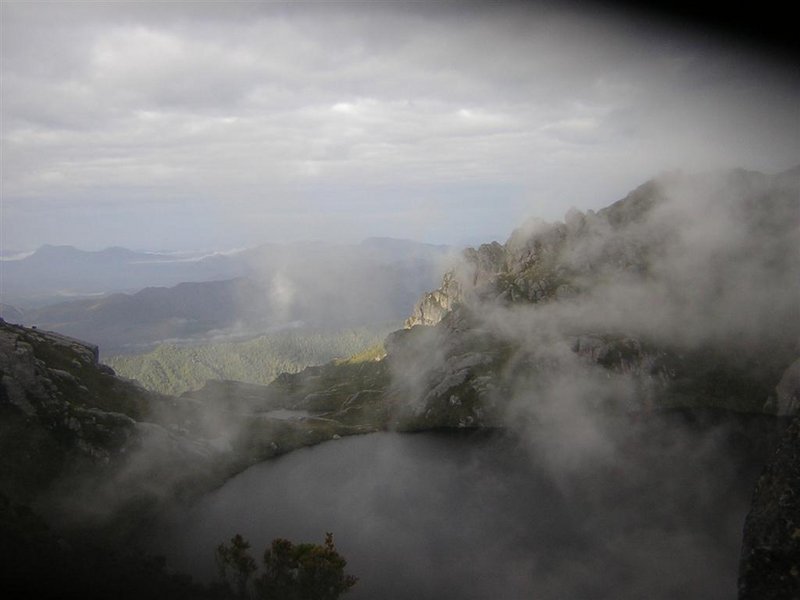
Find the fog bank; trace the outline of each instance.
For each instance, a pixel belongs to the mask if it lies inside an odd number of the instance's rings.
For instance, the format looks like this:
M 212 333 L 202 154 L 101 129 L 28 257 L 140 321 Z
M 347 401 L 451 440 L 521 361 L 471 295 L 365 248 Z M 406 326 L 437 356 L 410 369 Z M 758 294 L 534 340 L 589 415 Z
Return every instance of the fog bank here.
M 214 574 L 213 549 L 238 531 L 251 541 L 256 558 L 274 537 L 319 542 L 326 531 L 333 531 L 338 549 L 348 560 L 348 571 L 362 578 L 349 596 L 354 599 L 495 598 L 664 598 L 687 597 L 728 599 L 734 596 L 741 528 L 755 474 L 752 448 L 730 453 L 731 431 L 743 431 L 741 424 L 725 424 L 701 434 L 677 419 L 666 428 L 666 421 L 631 426 L 625 460 L 617 467 L 609 465 L 554 481 L 543 457 L 529 451 L 514 438 L 495 434 L 378 434 L 345 439 L 304 450 L 253 467 L 172 520 L 160 533 L 158 545 L 174 566 L 206 579 Z

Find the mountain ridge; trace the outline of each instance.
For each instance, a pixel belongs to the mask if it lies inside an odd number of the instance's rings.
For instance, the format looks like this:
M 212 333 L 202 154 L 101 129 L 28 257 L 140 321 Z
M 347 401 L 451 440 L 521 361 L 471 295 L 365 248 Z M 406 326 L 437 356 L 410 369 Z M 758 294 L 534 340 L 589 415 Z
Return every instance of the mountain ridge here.
M 365 246 L 341 246 L 334 252 L 330 243 L 312 247 L 303 244 L 296 250 L 286 245 L 255 248 L 220 259 L 239 266 L 231 271 L 240 275 L 224 278 L 206 277 L 206 281 L 183 281 L 171 286 L 151 285 L 129 294 L 118 293 L 79 299 L 4 313 L 17 322 L 58 331 L 99 344 L 106 355 L 144 351 L 163 341 L 183 339 L 201 341 L 205 338 L 263 333 L 293 322 L 302 321 L 313 327 L 328 326 L 339 327 L 362 324 L 373 325 L 403 319 L 422 291 L 431 287 L 440 276 L 448 249 L 444 247 L 394 240 L 369 243 Z
M 421 260 L 430 263 L 437 261 L 449 251 L 448 247 L 395 239 L 391 243 L 344 244 L 301 242 L 289 244 L 264 244 L 230 253 L 222 252 L 180 254 L 136 251 L 120 247 L 112 247 L 96 251 L 81 250 L 72 246 L 45 245 L 25 257 L 2 261 L 4 285 L 2 301 L 22 309 L 37 308 L 60 301 L 66 295 L 75 297 L 114 293 L 131 293 L 147 287 L 171 287 L 183 282 L 199 282 L 247 277 L 267 280 L 283 268 L 310 268 L 315 261 L 341 262 L 360 258 L 373 265 Z M 365 255 L 364 248 L 372 249 L 371 254 Z

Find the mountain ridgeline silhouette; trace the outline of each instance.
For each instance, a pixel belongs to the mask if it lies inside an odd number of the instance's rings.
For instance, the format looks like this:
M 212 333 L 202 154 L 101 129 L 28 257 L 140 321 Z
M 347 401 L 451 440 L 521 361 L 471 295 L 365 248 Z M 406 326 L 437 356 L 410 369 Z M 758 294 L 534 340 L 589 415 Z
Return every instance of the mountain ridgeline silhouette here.
M 8 307 L 3 313 L 8 321 L 55 330 L 99 345 L 105 357 L 121 353 L 143 352 L 162 342 L 196 342 L 214 339 L 250 337 L 301 322 L 313 328 L 401 323 L 421 293 L 436 284 L 451 253 L 447 247 L 374 237 L 357 245 L 338 245 L 322 243 L 267 245 L 227 255 L 219 254 L 189 258 L 168 255 L 136 253 L 120 248 L 88 253 L 69 247 L 44 247 L 24 259 L 4 262 L 5 296 L 22 302 L 17 308 Z M 79 298 L 63 302 L 63 295 L 68 293 Z

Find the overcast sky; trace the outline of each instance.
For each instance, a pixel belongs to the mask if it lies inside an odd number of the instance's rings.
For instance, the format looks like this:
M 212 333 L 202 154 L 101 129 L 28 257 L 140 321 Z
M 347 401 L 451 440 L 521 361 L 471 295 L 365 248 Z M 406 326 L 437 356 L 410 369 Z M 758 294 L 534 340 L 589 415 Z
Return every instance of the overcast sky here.
M 559 219 L 569 207 L 598 208 L 613 202 L 650 177 L 675 167 L 691 171 L 739 166 L 774 173 L 800 163 L 800 79 L 796 66 L 766 58 L 759 49 L 699 28 L 678 27 L 649 15 L 602 11 L 598 5 L 464 4 L 331 2 L 327 3 L 18 3 L 2 1 L 2 249 L 23 251 L 48 243 L 96 249 L 115 244 L 140 249 L 220 249 L 302 239 L 356 241 L 374 234 L 441 243 L 503 241 L 526 216 Z

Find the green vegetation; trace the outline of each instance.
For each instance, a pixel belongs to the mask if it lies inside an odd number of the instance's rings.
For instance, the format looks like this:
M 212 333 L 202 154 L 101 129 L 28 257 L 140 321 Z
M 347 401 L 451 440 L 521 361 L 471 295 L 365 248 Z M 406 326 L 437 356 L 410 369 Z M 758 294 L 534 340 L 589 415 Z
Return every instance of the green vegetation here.
M 355 585 L 358 579 L 344 572 L 347 562 L 335 549 L 332 533 L 327 533 L 323 544 L 295 544 L 285 539 L 275 539 L 263 554 L 264 572 L 253 578 L 258 568 L 256 562 L 249 553 L 250 544 L 239 534 L 233 537 L 229 545 L 221 544 L 215 551 L 221 577 L 229 593 L 235 598 L 253 597 L 268 600 L 335 600 Z
M 144 419 L 149 415 L 151 398 L 135 386 L 118 379 L 107 369 L 98 368 L 93 357 L 87 356 L 87 348 L 76 344 L 54 344 L 52 339 L 35 330 L 16 329 L 25 332 L 24 340 L 31 348 L 37 359 L 43 361 L 49 369 L 56 369 L 66 374 L 58 380 L 58 387 L 62 397 L 72 406 L 85 406 L 107 411 L 122 413 L 134 419 Z
M 296 373 L 310 366 L 326 363 L 336 358 L 352 357 L 355 362 L 370 360 L 383 356 L 382 341 L 388 333 L 397 328 L 394 324 L 380 327 L 363 327 L 332 331 L 316 331 L 294 330 L 264 335 L 247 341 L 215 343 L 181 346 L 165 344 L 146 354 L 114 356 L 105 360 L 119 375 L 136 380 L 150 390 L 173 395 L 200 388 L 209 380 L 223 379 L 266 385 L 281 373 Z
M 378 361 L 382 359 L 386 356 L 386 352 L 382 342 L 370 347 L 363 351 L 343 359 L 336 359 L 333 361 L 337 364 L 356 364 L 373 361 Z

